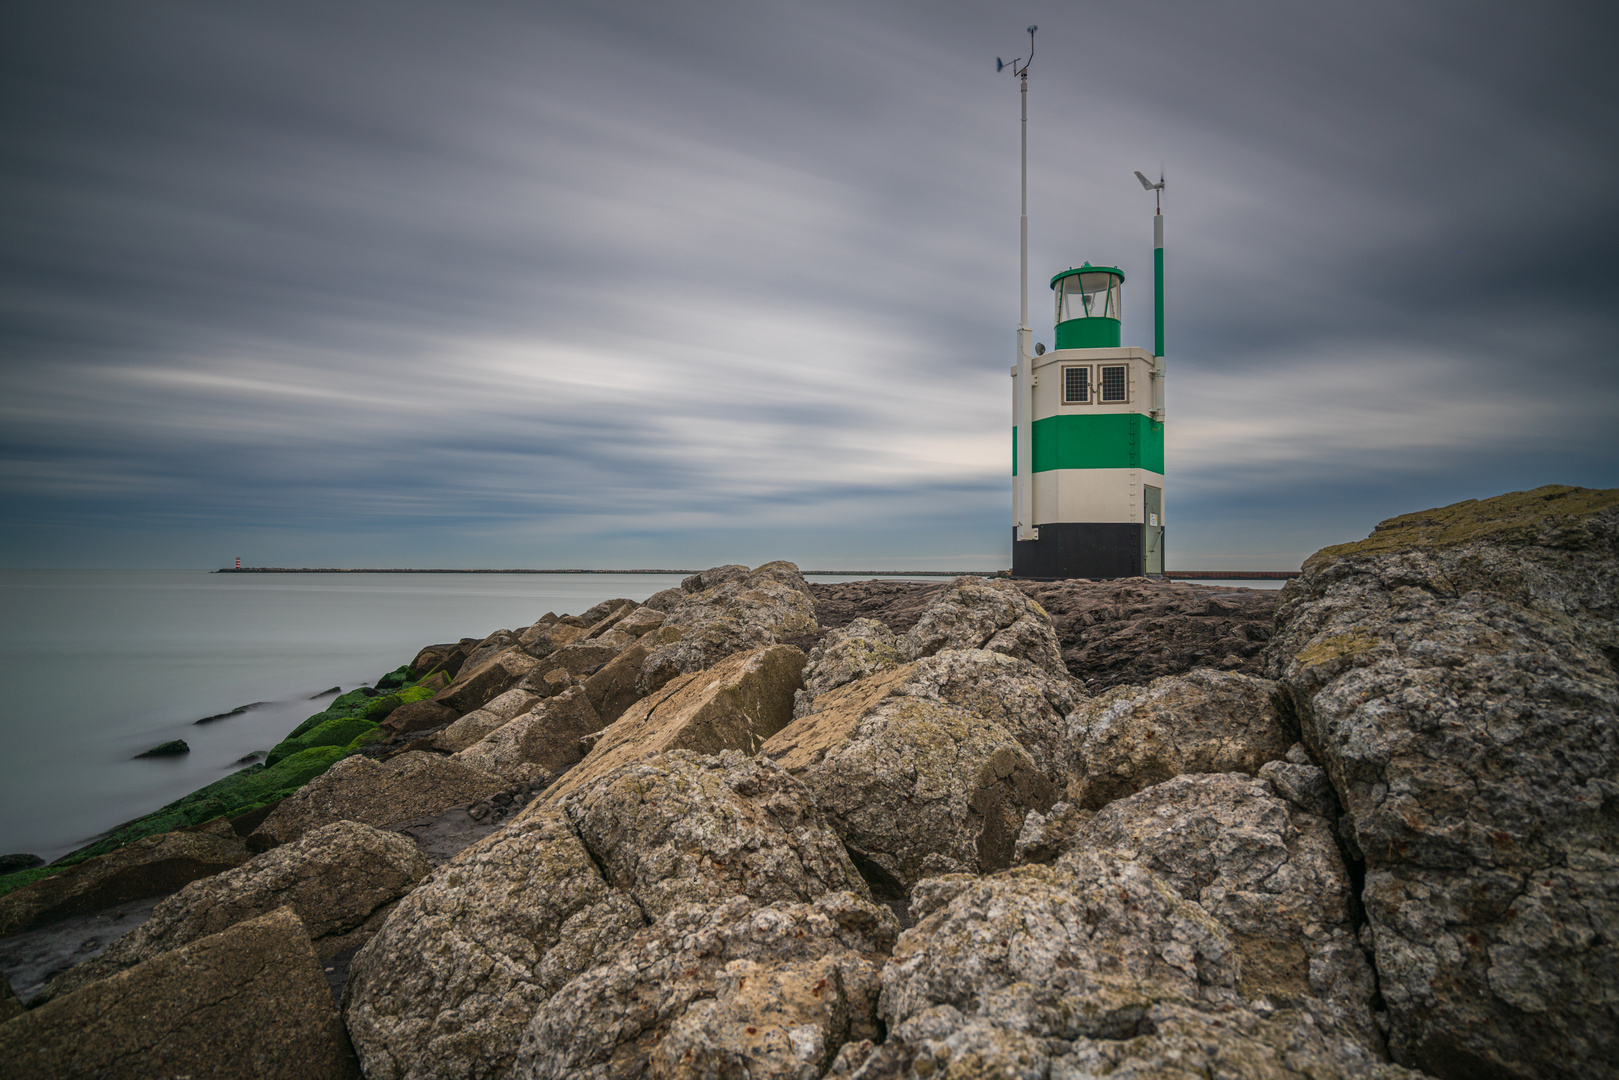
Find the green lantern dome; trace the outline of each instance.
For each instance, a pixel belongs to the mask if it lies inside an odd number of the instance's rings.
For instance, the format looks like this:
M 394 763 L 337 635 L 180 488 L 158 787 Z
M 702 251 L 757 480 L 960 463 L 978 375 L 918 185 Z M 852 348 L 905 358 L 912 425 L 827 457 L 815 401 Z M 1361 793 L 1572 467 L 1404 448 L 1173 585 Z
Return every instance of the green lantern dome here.
M 1118 348 L 1121 343 L 1121 302 L 1124 273 L 1116 267 L 1093 267 L 1088 262 L 1077 268 L 1071 268 L 1055 275 L 1051 280 L 1056 310 L 1055 349 L 1090 348 Z

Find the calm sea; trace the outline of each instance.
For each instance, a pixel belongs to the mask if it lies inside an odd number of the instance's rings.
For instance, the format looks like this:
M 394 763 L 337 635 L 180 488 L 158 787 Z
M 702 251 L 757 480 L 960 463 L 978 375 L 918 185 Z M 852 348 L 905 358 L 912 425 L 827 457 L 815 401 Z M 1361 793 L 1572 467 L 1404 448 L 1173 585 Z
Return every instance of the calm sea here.
M 0 571 L 0 641 L 8 675 L 0 710 L 0 854 L 30 851 L 50 861 L 105 831 L 229 773 L 250 752 L 269 749 L 303 719 L 325 707 L 310 697 L 336 684 L 347 691 L 411 660 L 422 645 L 529 625 L 547 611 L 576 613 L 613 596 L 638 600 L 679 583 L 675 575 L 221 575 L 196 571 Z M 192 752 L 177 758 L 133 760 L 134 755 L 176 737 L 187 741 Z M 242 714 L 197 727 L 194 720 L 254 702 L 267 703 Z

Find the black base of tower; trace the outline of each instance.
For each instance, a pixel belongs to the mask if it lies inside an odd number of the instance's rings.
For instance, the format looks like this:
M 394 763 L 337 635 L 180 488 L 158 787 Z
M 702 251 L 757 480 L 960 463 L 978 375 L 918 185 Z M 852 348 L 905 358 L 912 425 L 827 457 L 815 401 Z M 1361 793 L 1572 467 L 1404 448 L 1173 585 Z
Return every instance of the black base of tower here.
M 1014 527 L 1012 578 L 1058 580 L 1072 578 L 1106 579 L 1143 576 L 1145 571 L 1144 525 L 1127 523 L 1049 523 L 1038 526 L 1039 540 L 1018 541 Z

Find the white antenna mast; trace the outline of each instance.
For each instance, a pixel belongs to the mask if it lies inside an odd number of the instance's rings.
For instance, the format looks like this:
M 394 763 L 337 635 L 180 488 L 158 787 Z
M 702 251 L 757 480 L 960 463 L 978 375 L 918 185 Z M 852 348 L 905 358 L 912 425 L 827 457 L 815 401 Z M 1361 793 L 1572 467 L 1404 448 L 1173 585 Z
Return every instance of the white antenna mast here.
M 1036 24 L 1026 28 L 1031 40 L 1027 58 L 1017 58 L 1009 63 L 997 58 L 997 72 L 1009 68 L 1020 80 L 1021 120 L 1020 303 L 1020 319 L 1017 334 L 1017 440 L 1015 502 L 1016 538 L 1021 541 L 1038 539 L 1033 512 L 1031 401 L 1032 388 L 1031 332 L 1028 326 L 1028 228 L 1027 201 L 1027 113 L 1028 69 L 1033 57 Z

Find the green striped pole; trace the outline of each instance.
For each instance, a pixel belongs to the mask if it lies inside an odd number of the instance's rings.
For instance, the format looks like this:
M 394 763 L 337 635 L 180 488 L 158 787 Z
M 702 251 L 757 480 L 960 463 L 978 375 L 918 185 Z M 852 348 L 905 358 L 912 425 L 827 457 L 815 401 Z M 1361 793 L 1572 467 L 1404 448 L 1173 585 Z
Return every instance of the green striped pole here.
M 1164 258 L 1163 218 L 1160 211 L 1154 216 L 1155 265 L 1155 356 L 1161 358 L 1165 355 L 1164 340 Z

